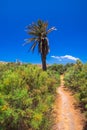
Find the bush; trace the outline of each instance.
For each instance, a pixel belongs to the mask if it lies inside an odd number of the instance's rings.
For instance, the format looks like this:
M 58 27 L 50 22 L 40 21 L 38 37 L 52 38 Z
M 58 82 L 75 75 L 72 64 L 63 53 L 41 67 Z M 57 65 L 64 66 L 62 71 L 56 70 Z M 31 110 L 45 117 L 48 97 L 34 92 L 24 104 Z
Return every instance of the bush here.
M 83 109 L 85 112 L 86 114 L 87 112 L 87 64 L 85 64 L 83 65 L 79 60 L 72 68 L 68 69 L 66 73 L 65 74 L 65 79 L 64 77 L 65 81 L 65 86 L 72 90 L 75 94 L 75 96 L 78 101 L 81 105 Z
M 30 129 L 35 130 L 47 130 L 51 128 L 51 123 L 50 116 L 55 95 L 55 92 L 57 84 L 59 84 L 59 76 L 57 75 L 55 75 L 51 72 L 43 72 L 39 67 L 32 65 L 20 65 L 12 64 L 8 66 L 8 65 L 9 64 L 5 65 L 5 71 L 3 67 L 3 69 L 0 81 L 0 128 L 1 126 L 0 130 L 26 130 Z

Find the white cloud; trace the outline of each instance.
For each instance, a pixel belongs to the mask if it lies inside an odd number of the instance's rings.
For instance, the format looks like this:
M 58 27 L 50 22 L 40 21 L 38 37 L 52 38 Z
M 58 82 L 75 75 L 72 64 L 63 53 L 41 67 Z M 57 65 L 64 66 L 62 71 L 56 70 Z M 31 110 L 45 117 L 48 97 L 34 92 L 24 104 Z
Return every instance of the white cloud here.
M 70 60 L 75 61 L 79 59 L 79 58 L 74 57 L 70 55 L 66 55 L 64 56 L 51 56 L 51 57 L 59 60 L 60 61 L 66 59 L 66 60 Z

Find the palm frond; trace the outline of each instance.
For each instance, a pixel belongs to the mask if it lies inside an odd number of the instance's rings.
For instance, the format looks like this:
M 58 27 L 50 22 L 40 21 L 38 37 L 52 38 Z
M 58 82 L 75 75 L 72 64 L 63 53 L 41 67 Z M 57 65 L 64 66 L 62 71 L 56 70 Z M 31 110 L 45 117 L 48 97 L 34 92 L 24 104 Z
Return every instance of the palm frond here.
M 45 36 L 47 34 L 46 29 L 47 31 L 48 22 L 43 22 L 42 20 L 38 20 L 38 22 L 37 23 L 33 23 L 30 25 L 29 25 L 25 28 L 27 28 L 26 32 L 27 30 L 27 33 L 33 36 L 43 36 L 44 35 Z
M 54 27 L 50 28 L 48 31 L 47 29 L 47 34 L 55 30 L 58 30 Z
M 23 46 L 30 43 L 36 41 L 34 42 L 38 42 L 38 38 L 34 37 L 32 38 L 27 39 L 23 40 L 26 42 L 23 44 Z
M 38 42 L 34 42 L 32 46 L 30 47 L 29 51 L 35 52 L 34 51 L 36 46 Z

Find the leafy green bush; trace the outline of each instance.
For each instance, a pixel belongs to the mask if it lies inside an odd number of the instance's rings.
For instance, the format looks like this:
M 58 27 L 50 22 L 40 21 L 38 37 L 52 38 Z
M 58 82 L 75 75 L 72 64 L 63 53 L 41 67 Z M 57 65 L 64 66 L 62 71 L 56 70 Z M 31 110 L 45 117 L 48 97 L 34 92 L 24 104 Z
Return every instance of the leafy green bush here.
M 87 64 L 84 64 L 84 65 L 79 61 L 77 61 L 77 62 L 73 67 L 69 68 L 65 74 L 65 86 L 72 90 L 75 94 L 75 96 L 78 101 L 81 105 L 83 109 L 85 112 L 86 114 L 87 112 Z
M 62 74 L 64 73 L 64 65 L 62 64 L 54 64 L 50 66 L 47 68 L 51 71 L 53 71 L 57 73 Z
M 50 116 L 52 108 L 52 106 L 55 96 L 55 92 L 56 88 L 59 83 L 59 76 L 58 74 L 56 75 L 51 72 L 43 72 L 39 67 L 32 65 L 25 65 L 7 64 L 3 69 L 2 74 L 0 80 L 0 128 L 1 126 L 0 130 L 26 130 L 30 129 L 35 130 L 49 130 L 51 127 L 51 123 Z
M 55 64 L 48 66 L 48 70 L 55 72 L 55 73 L 64 74 L 67 70 L 68 69 L 73 66 L 75 65 L 72 63 L 68 63 L 64 65 L 62 64 Z

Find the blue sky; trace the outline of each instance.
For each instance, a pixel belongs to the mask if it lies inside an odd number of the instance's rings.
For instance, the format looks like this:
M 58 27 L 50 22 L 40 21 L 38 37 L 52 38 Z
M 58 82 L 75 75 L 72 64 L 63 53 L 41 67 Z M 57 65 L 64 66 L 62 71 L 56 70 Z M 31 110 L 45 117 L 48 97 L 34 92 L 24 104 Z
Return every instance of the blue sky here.
M 25 31 L 25 28 L 27 25 L 32 23 L 32 21 L 36 22 L 39 18 L 45 21 L 48 21 L 49 25 L 49 28 L 53 26 L 57 27 L 57 31 L 55 31 L 49 34 L 48 39 L 49 37 L 50 48 L 50 52 L 47 57 L 47 63 L 59 63 L 72 62 L 79 58 L 80 59 L 84 62 L 87 62 L 87 8 L 87 4 L 86 0 L 36 0 L 2 0 L 0 4 L 0 55 L 0 61 L 16 61 L 17 58 L 21 61 L 26 62 L 37 63 L 41 63 L 40 55 L 38 53 L 36 48 L 35 53 L 32 54 L 32 52 L 28 52 L 30 45 L 22 46 L 24 42 L 24 39 L 29 38 L 29 37 Z

